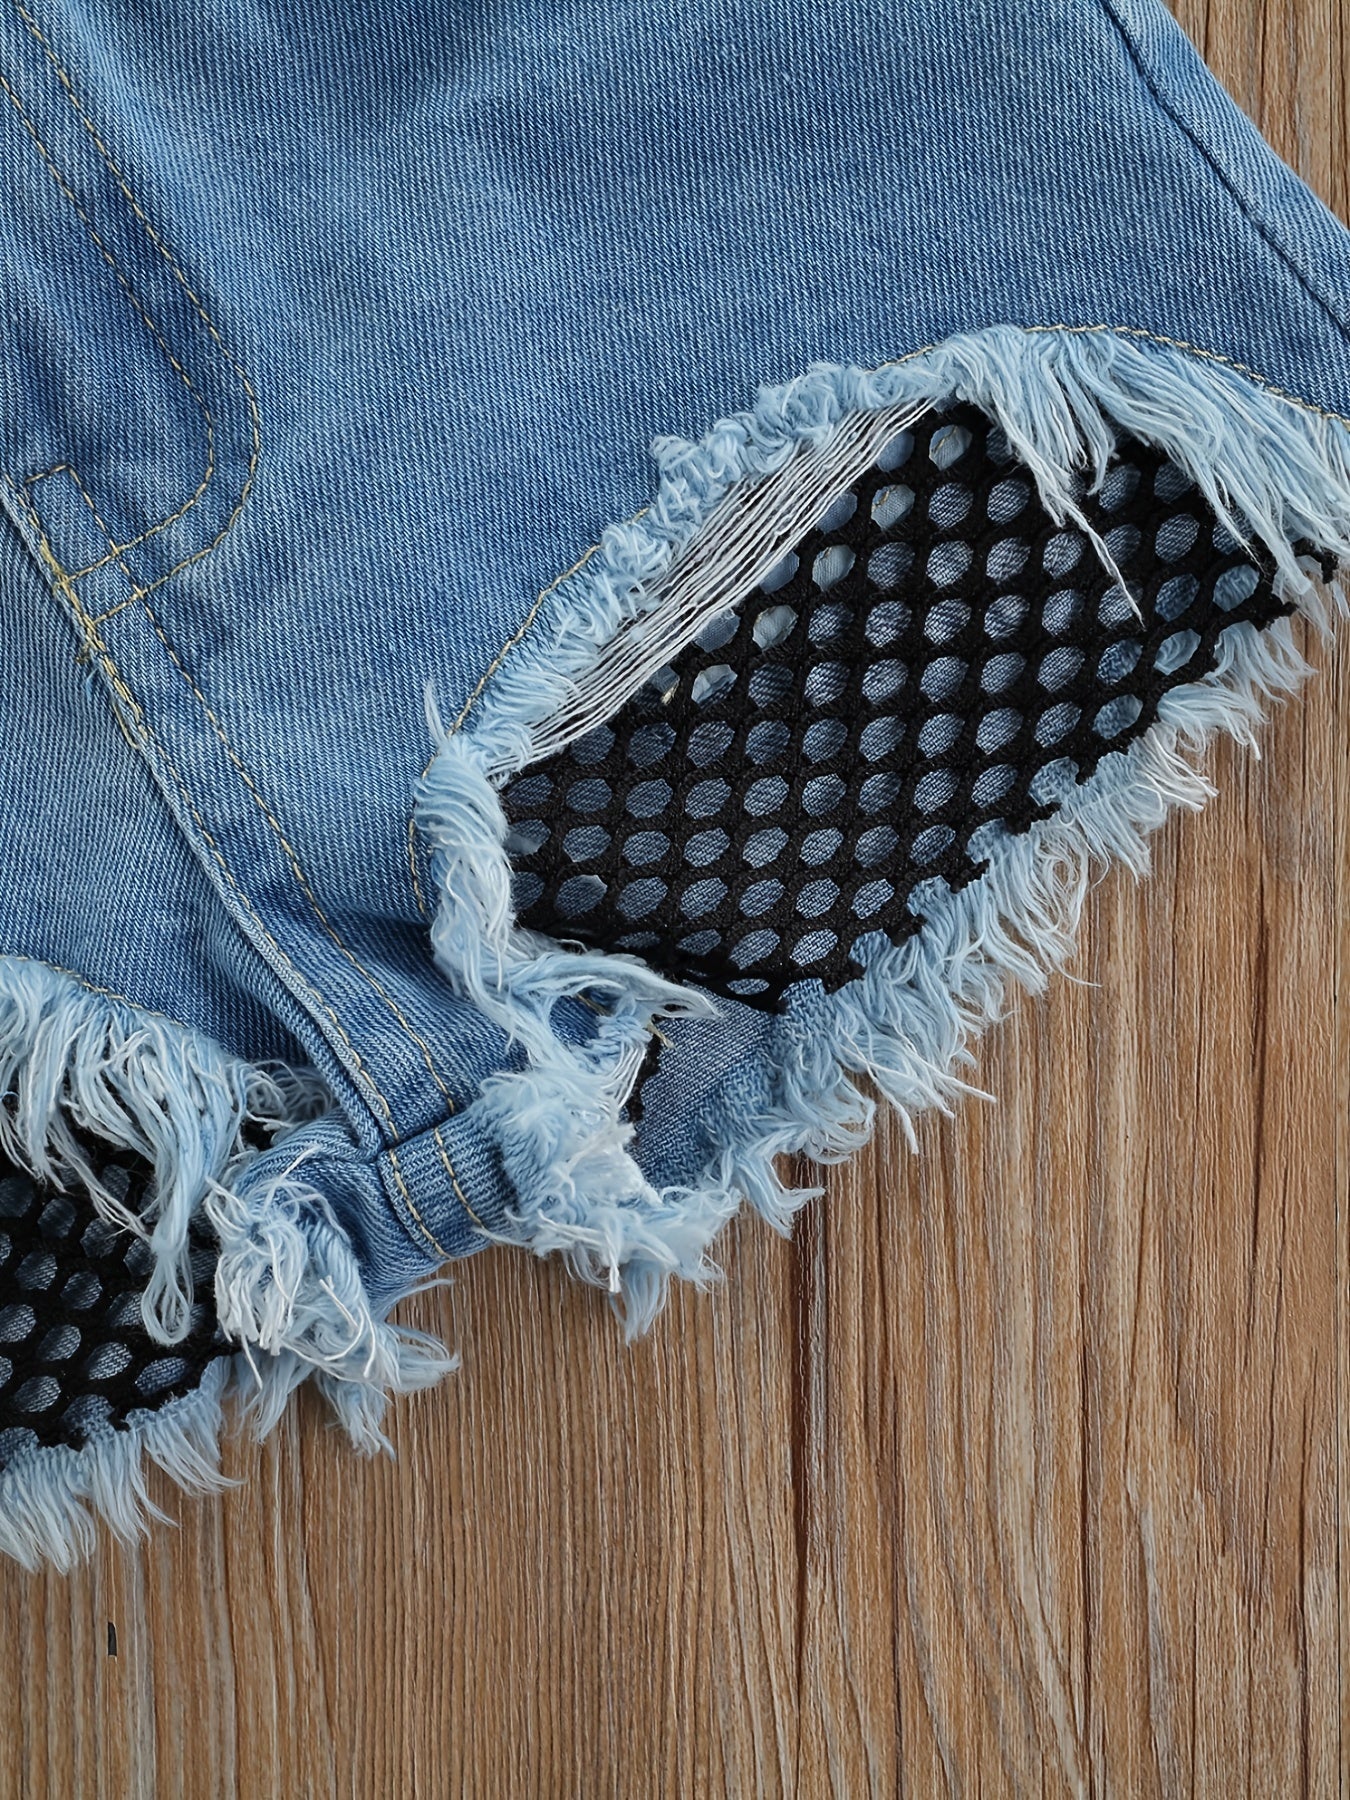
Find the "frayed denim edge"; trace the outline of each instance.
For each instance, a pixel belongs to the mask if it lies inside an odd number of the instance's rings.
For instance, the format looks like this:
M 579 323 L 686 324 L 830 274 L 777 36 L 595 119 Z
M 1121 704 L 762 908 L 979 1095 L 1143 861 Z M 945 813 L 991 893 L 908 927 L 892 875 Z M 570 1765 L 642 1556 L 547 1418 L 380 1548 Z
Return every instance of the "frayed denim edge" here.
M 18 1456 L 0 1475 L 0 1549 L 32 1567 L 41 1557 L 66 1568 L 93 1546 L 92 1509 L 123 1537 L 137 1532 L 146 1504 L 141 1458 L 147 1455 L 189 1490 L 221 1487 L 216 1460 L 221 1398 L 227 1391 L 258 1438 L 271 1431 L 296 1385 L 313 1377 L 358 1448 L 389 1448 L 379 1428 L 388 1394 L 429 1386 L 456 1364 L 435 1338 L 387 1323 L 372 1310 L 349 1239 L 321 1194 L 300 1175 L 304 1155 L 285 1157 L 285 1138 L 328 1108 L 330 1099 L 312 1071 L 255 1067 L 230 1056 L 200 1033 L 85 987 L 69 974 L 31 959 L 11 955 L 0 960 L 0 1150 L 14 1163 L 61 1190 L 83 1189 L 101 1216 L 145 1241 L 153 1258 L 141 1312 L 148 1335 L 165 1345 L 181 1341 L 190 1327 L 189 1224 L 200 1215 L 218 1242 L 214 1297 L 217 1321 L 228 1343 L 198 1389 L 71 1450 L 39 1446 Z M 141 1211 L 132 1211 L 105 1188 L 89 1164 L 76 1132 L 145 1157 L 155 1172 Z M 264 1149 L 245 1141 L 245 1127 L 271 1144 Z
M 157 1410 L 132 1414 L 124 1427 L 96 1436 L 80 1448 L 42 1447 L 19 1456 L 0 1473 L 0 1551 L 33 1572 L 47 1562 L 63 1574 L 92 1553 L 96 1543 L 95 1518 L 102 1518 L 119 1538 L 129 1541 L 146 1534 L 148 1523 L 169 1518 L 148 1496 L 146 1462 L 164 1469 L 185 1492 L 214 1493 L 233 1485 L 219 1467 L 219 1439 L 223 1421 L 222 1398 L 231 1380 L 231 1360 L 227 1355 L 209 1365 L 198 1388 Z
M 446 731 L 428 702 L 438 750 L 419 788 L 416 819 L 430 846 L 438 893 L 432 936 L 437 962 L 453 984 L 526 1047 L 528 1067 L 487 1080 L 474 1103 L 497 1141 L 518 1202 L 494 1237 L 542 1254 L 562 1253 L 579 1277 L 610 1289 L 632 1335 L 646 1328 L 662 1305 L 672 1274 L 703 1283 L 716 1273 L 707 1248 L 743 1198 L 780 1230 L 817 1190 L 785 1189 L 772 1162 L 785 1153 L 839 1161 L 866 1140 L 874 1109 L 852 1078 L 867 1075 L 906 1120 L 968 1091 L 969 1040 L 1001 1014 L 1009 982 L 1036 990 L 1069 953 L 1093 867 L 1117 858 L 1139 872 L 1148 866 L 1146 839 L 1174 806 L 1199 807 L 1213 790 L 1187 759 L 1221 729 L 1251 745 L 1263 701 L 1292 689 L 1307 670 L 1284 620 L 1264 633 L 1236 625 L 1222 639 L 1222 662 L 1204 681 L 1171 691 L 1147 735 L 1103 764 L 1056 816 L 998 847 L 986 876 L 927 913 L 926 929 L 903 947 L 885 945 L 860 979 L 788 1020 L 776 1038 L 775 1101 L 726 1144 L 695 1187 L 654 1190 L 633 1160 L 621 1109 L 649 1031 L 664 1012 L 717 1009 L 708 997 L 658 978 L 635 957 L 567 949 L 515 925 L 499 783 L 533 760 L 536 734 L 618 629 L 659 602 L 661 583 L 734 484 L 782 469 L 800 445 L 821 446 L 856 411 L 961 399 L 980 405 L 997 420 L 1055 520 L 1079 522 L 1074 482 L 1098 488 L 1108 472 L 1117 426 L 1156 446 L 1192 478 L 1222 522 L 1272 555 L 1280 588 L 1326 631 L 1328 610 L 1293 547 L 1307 541 L 1340 563 L 1350 556 L 1350 433 L 1340 421 L 1298 406 L 1222 361 L 1112 333 L 1056 333 L 1003 326 L 951 340 L 875 371 L 818 364 L 797 381 L 761 391 L 755 409 L 722 422 L 700 444 L 658 440 L 659 491 L 644 515 L 611 528 L 487 687 L 472 731 Z M 566 1046 L 549 1028 L 555 1001 L 584 993 L 604 1006 L 601 1031 L 582 1048 Z

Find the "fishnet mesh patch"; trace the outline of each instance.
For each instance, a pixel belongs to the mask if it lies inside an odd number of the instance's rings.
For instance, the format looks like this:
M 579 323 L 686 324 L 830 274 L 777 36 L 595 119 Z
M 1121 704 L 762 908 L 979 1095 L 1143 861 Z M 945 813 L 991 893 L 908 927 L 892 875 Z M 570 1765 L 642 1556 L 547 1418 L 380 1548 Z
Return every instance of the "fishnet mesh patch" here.
M 1271 566 L 1242 550 L 1177 466 L 1127 436 L 1103 492 L 1081 502 L 1139 605 L 1141 621 L 1081 530 L 1057 528 L 999 430 L 977 408 L 954 405 L 898 437 L 737 611 L 723 614 L 607 723 L 505 786 L 520 921 L 550 935 L 638 953 L 653 967 L 765 1008 L 780 1007 L 789 984 L 815 976 L 831 991 L 860 973 L 854 946 L 869 933 L 900 942 L 921 928 L 926 883 L 958 890 L 983 872 L 990 840 L 1053 814 L 1065 793 L 1152 725 L 1163 694 L 1212 670 L 1221 633 L 1240 620 L 1263 626 L 1292 609 L 1273 595 Z
M 215 1247 L 203 1233 L 194 1235 L 191 1258 L 195 1300 L 189 1337 L 171 1348 L 149 1338 L 141 1321 L 140 1301 L 150 1270 L 150 1252 L 142 1241 L 102 1220 L 85 1194 L 58 1192 L 0 1158 L 0 1468 L 33 1446 L 80 1446 L 93 1431 L 122 1425 L 131 1411 L 154 1409 L 197 1387 L 209 1363 L 225 1351 L 210 1299 Z M 151 1177 L 150 1165 L 135 1155 L 84 1139 L 83 1150 L 109 1190 L 134 1208 Z

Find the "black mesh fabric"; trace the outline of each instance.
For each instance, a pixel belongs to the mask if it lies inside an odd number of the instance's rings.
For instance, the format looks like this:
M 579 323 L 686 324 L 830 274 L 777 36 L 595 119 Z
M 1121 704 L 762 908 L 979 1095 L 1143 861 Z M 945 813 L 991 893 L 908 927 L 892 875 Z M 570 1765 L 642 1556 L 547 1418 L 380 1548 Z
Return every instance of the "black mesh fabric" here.
M 152 1340 L 142 1324 L 140 1305 L 150 1268 L 150 1254 L 143 1241 L 103 1220 L 83 1192 L 60 1193 L 0 1158 L 0 1468 L 34 1445 L 79 1447 L 93 1431 L 122 1425 L 130 1412 L 157 1408 L 198 1386 L 209 1363 L 226 1349 L 217 1333 L 211 1295 L 215 1254 L 211 1239 L 198 1232 L 192 1240 L 193 1309 L 190 1336 L 171 1348 Z M 82 1148 L 108 1189 L 134 1209 L 151 1176 L 150 1165 L 135 1155 L 85 1140 Z
M 519 917 L 525 925 L 557 937 L 638 953 L 653 967 L 764 1008 L 779 1008 L 791 983 L 815 976 L 831 991 L 860 973 L 853 947 L 868 933 L 899 942 L 922 926 L 922 883 L 960 889 L 983 871 L 988 840 L 1053 814 L 1067 788 L 1149 729 L 1164 693 L 1213 669 L 1220 634 L 1241 620 L 1260 628 L 1291 609 L 1274 596 L 1271 567 L 1235 542 L 1180 470 L 1142 443 L 1123 437 L 1104 491 L 1081 502 L 1138 605 L 1138 614 L 1082 530 L 1057 528 L 997 427 L 964 404 L 932 415 L 894 441 L 744 604 L 719 618 L 615 716 L 561 753 L 526 769 L 504 788 Z

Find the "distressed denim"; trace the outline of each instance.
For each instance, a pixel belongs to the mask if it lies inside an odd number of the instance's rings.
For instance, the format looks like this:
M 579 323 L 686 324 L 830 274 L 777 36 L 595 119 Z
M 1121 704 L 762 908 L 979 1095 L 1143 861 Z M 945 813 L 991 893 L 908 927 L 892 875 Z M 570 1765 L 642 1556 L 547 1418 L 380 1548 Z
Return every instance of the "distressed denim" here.
M 840 1157 L 867 1132 L 866 1075 L 906 1114 L 959 1097 L 966 1043 L 1019 983 L 1061 960 L 1092 860 L 1132 859 L 1169 806 L 1203 791 L 1183 755 L 1215 728 L 1248 732 L 1259 699 L 1298 679 L 1289 610 L 1325 614 L 1319 576 L 1345 553 L 1350 487 L 1347 235 L 1223 93 L 1157 0 L 730 0 L 248 5 L 1 0 L 0 642 L 6 831 L 0 843 L 0 1063 L 15 1218 L 59 1194 L 141 1248 L 140 1330 L 169 1375 L 135 1404 L 54 1417 L 100 1378 L 34 1346 L 0 1432 L 0 1540 L 18 1556 L 70 1558 L 89 1542 L 88 1503 L 133 1528 L 142 1450 L 194 1485 L 211 1480 L 219 1398 L 232 1385 L 266 1427 L 297 1380 L 314 1372 L 359 1442 L 376 1443 L 383 1393 L 436 1378 L 450 1358 L 385 1315 L 438 1265 L 498 1241 L 563 1255 L 644 1326 L 674 1273 L 702 1279 L 715 1231 L 744 1198 L 781 1226 L 806 1196 L 778 1184 L 777 1153 Z M 510 787 L 641 702 L 663 618 L 676 677 L 710 620 L 743 610 L 843 493 L 956 406 L 996 429 L 987 454 L 1025 472 L 1053 528 L 1075 530 L 1138 615 L 1100 498 L 1126 438 L 1181 472 L 1233 560 L 1247 554 L 1270 610 L 1205 636 L 1205 669 L 1147 701 L 1146 728 L 1041 789 L 1020 827 L 992 815 L 961 884 L 935 875 L 906 902 L 915 925 L 874 931 L 834 985 L 796 964 L 772 1008 L 571 917 L 525 912 L 532 802 Z M 728 760 L 745 772 L 747 719 L 731 710 Z M 741 806 L 735 771 L 707 826 Z M 130 1159 L 115 1191 L 97 1146 Z M 211 1352 L 169 1368 L 191 1334 Z

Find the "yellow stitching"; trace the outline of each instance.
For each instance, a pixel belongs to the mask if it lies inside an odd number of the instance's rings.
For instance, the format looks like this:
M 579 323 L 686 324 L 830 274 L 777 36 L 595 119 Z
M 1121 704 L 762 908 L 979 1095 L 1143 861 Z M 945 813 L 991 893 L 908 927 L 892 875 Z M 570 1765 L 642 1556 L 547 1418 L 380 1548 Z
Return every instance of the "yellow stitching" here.
M 251 491 L 261 454 L 261 420 L 256 394 L 244 369 L 227 348 L 214 322 L 183 271 L 148 218 L 87 113 L 72 82 L 38 24 L 20 0 L 15 0 L 16 8 L 25 25 L 41 47 L 113 178 L 245 392 L 249 416 L 250 451 L 240 496 L 222 527 L 207 545 L 189 555 L 150 583 L 146 592 L 212 550 L 234 526 Z M 114 553 L 131 547 L 180 517 L 200 498 L 214 471 L 213 421 L 204 400 L 198 400 L 208 424 L 208 466 L 201 485 L 187 505 L 127 544 L 110 548 Z M 21 107 L 20 112 L 55 174 L 55 165 Z M 67 578 L 76 580 L 101 565 L 97 563 Z M 185 370 L 179 373 L 197 398 Z M 99 242 L 86 218 L 84 223 Z
M 418 848 L 416 836 L 416 816 L 414 811 L 409 818 L 407 834 L 407 848 L 413 893 L 420 915 L 425 919 L 430 917 L 421 886 L 418 870 Z M 424 775 L 431 766 L 428 762 Z
M 30 32 L 37 40 L 109 169 L 136 216 L 182 286 L 187 296 L 227 359 L 233 361 L 204 306 L 192 289 L 186 276 L 160 238 L 153 224 L 143 211 L 112 156 L 87 114 L 70 78 L 56 56 L 41 28 L 20 0 L 15 0 L 16 9 Z
M 66 975 L 85 990 L 124 1005 L 140 1016 L 164 1020 L 182 1030 L 193 1029 L 176 1018 L 132 1000 L 116 991 L 98 985 L 65 966 L 16 952 L 5 953 L 5 959 L 30 963 Z M 447 1261 L 454 1260 L 429 1230 L 413 1202 L 398 1166 L 396 1154 L 391 1150 L 390 1155 L 399 1189 L 407 1202 L 411 1215 L 431 1245 Z M 437 1128 L 435 1134 L 439 1151 L 456 1193 L 465 1209 L 482 1231 L 487 1229 L 464 1195 Z
M 261 423 L 256 395 L 247 374 L 223 340 L 218 328 L 180 266 L 149 219 L 87 113 L 75 87 L 39 25 L 20 0 L 15 0 L 16 10 L 41 47 L 104 162 L 152 243 L 162 256 L 200 320 L 242 386 L 247 399 L 250 422 L 251 448 L 242 493 L 226 524 L 211 543 L 156 579 L 155 585 L 200 556 L 221 540 L 237 518 L 252 485 L 261 451 Z
M 191 797 L 181 774 L 154 732 L 144 712 L 82 606 L 45 537 L 40 537 L 40 548 L 60 588 L 104 668 L 118 696 L 125 702 L 144 741 L 153 745 L 168 770 L 221 871 L 270 946 L 320 1006 L 351 1053 L 353 1061 L 376 1096 L 387 1122 L 397 1138 L 397 1129 L 389 1103 L 368 1071 L 338 1018 L 319 991 L 299 970 L 267 929 L 229 867 Z
M 0 85 L 14 106 L 59 187 L 74 209 L 136 311 L 181 380 L 203 417 L 206 435 L 206 468 L 196 491 L 182 507 L 141 536 L 149 536 L 185 514 L 201 498 L 214 473 L 214 422 L 209 409 L 175 356 L 68 184 L 8 80 L 0 73 Z M 128 545 L 114 546 L 114 553 L 142 540 L 136 537 Z M 76 573 L 82 576 L 101 564 L 94 564 Z
M 341 940 L 323 910 L 306 877 L 294 849 L 195 681 L 188 673 L 154 613 L 124 562 L 118 557 L 118 564 L 134 591 L 131 598 L 93 618 L 81 606 L 78 617 L 86 624 L 86 642 L 80 657 L 88 656 L 98 638 L 89 630 L 141 598 L 147 617 L 169 656 L 205 712 L 217 736 L 281 844 L 300 888 L 331 941 L 373 988 L 418 1048 L 450 1114 L 456 1111 L 455 1101 L 434 1062 L 428 1045 L 381 983 Z M 69 474 L 107 540 L 112 543 L 107 528 L 76 472 L 67 466 L 63 471 Z
M 170 658 L 204 712 L 215 734 L 242 778 L 253 799 L 282 846 L 298 885 L 329 938 L 357 972 L 365 978 L 420 1050 L 433 1080 L 452 1113 L 456 1107 L 449 1090 L 434 1063 L 429 1047 L 379 981 L 341 940 L 327 917 L 304 872 L 296 852 L 246 766 L 236 752 L 219 721 L 196 682 L 184 666 L 148 602 L 142 601 L 144 610 L 151 625 Z
M 252 442 L 245 478 L 238 497 L 227 518 L 209 542 L 189 554 L 147 583 L 139 591 L 140 596 L 151 592 L 190 565 L 206 556 L 220 544 L 238 520 L 251 492 L 260 456 L 261 440 L 255 399 L 251 387 L 241 375 L 249 395 L 250 427 Z M 95 563 L 90 569 L 101 566 Z
M 77 472 L 72 468 L 68 468 L 64 471 L 69 474 L 82 498 L 90 511 L 106 542 L 112 545 L 113 539 L 108 527 L 98 511 L 92 498 L 85 488 Z M 115 558 L 116 565 L 126 578 L 130 587 L 135 590 L 137 586 L 135 578 L 119 552 Z
M 585 565 L 599 548 L 598 542 L 586 550 L 571 567 L 558 576 L 539 592 L 521 624 L 485 670 L 450 727 L 451 736 L 459 730 L 472 707 L 497 668 L 528 630 L 548 596 Z M 420 913 L 424 918 L 429 916 L 419 879 L 417 863 L 416 816 L 415 807 L 408 824 L 407 844 L 413 891 Z M 425 779 L 435 759 L 435 751 L 422 770 L 421 779 Z M 631 517 L 630 523 L 642 517 L 650 508 L 644 507 Z
M 484 1232 L 488 1229 L 468 1200 L 460 1185 L 440 1133 L 440 1127 L 433 1127 L 433 1133 L 442 1162 L 450 1178 L 454 1191 L 464 1209 L 479 1227 Z
M 132 593 L 127 599 L 107 608 L 103 612 L 92 616 L 94 624 L 101 624 L 139 602 L 147 590 L 136 585 L 134 578 L 131 578 Z M 119 566 L 127 573 L 125 566 L 119 559 Z
M 84 108 L 70 78 L 41 29 L 20 0 L 15 0 L 16 10 L 40 46 L 132 210 L 178 280 L 187 297 L 246 392 L 250 421 L 251 449 L 241 494 L 223 527 L 207 545 L 189 555 L 99 619 L 111 616 L 213 549 L 235 524 L 253 484 L 261 448 L 260 423 L 256 396 L 247 375 L 228 350 L 207 311 L 136 198 Z M 110 555 L 64 578 L 78 580 L 184 514 L 199 498 L 212 477 L 214 462 L 213 422 L 209 410 L 136 297 L 64 180 L 9 84 L 0 76 L 7 92 L 60 185 L 169 360 L 184 381 L 207 421 L 208 467 L 197 492 L 181 510 L 124 545 L 116 547 L 104 526 Z M 1239 361 L 1190 343 L 1141 328 L 1101 324 L 1089 325 L 1046 324 L 1020 327 L 1028 333 L 1113 334 L 1159 342 L 1230 368 L 1257 382 L 1271 394 L 1325 419 L 1350 425 L 1350 419 L 1287 392 Z M 508 638 L 480 678 L 450 729 L 457 732 L 493 674 L 529 629 L 548 595 L 579 570 L 598 548 L 595 544 L 539 594 L 518 629 Z M 417 866 L 418 854 L 415 813 L 409 819 L 407 834 L 408 863 L 415 902 L 423 918 L 429 916 Z M 931 343 L 879 366 L 900 366 L 939 347 Z M 49 470 L 28 479 L 34 483 L 57 470 Z M 630 523 L 649 510 L 644 507 L 631 517 Z M 434 754 L 422 771 L 423 779 L 430 769 Z
M 246 374 L 227 351 L 214 324 L 139 205 L 81 105 L 72 84 L 31 16 L 18 4 L 21 17 L 42 46 L 111 173 L 247 393 L 252 447 L 242 491 L 223 527 L 210 542 L 140 589 L 121 559 L 122 553 L 181 517 L 201 498 L 214 473 L 214 423 L 212 415 L 70 188 L 9 82 L 0 74 L 3 87 L 52 174 L 146 326 L 203 414 L 207 441 L 207 462 L 203 478 L 192 498 L 168 518 L 122 545 L 117 545 L 77 473 L 63 464 L 31 478 L 32 483 L 58 472 L 69 472 L 109 545 L 109 554 L 75 572 L 65 571 L 55 554 L 30 503 L 28 508 L 44 557 L 84 632 L 86 651 L 97 653 L 115 691 L 130 710 L 136 726 L 162 757 L 214 858 L 264 938 L 327 1015 L 378 1103 L 395 1142 L 399 1133 L 389 1105 L 332 1008 L 287 957 L 244 894 L 195 805 L 175 765 L 160 743 L 77 596 L 75 581 L 116 560 L 139 598 L 215 547 L 237 520 L 253 484 L 261 447 L 257 400 Z M 453 1112 L 453 1102 L 425 1044 L 384 989 L 338 939 L 312 893 L 292 849 L 201 694 L 183 668 L 148 605 L 144 605 L 153 627 L 206 711 L 218 735 L 287 852 L 298 881 L 332 941 L 379 994 L 421 1050 L 433 1079 Z M 399 1174 L 397 1182 L 425 1236 L 443 1256 L 447 1254 L 424 1225 Z M 442 1148 L 442 1157 L 454 1180 L 453 1170 Z
M 108 527 L 86 489 L 77 471 L 68 464 L 60 464 L 38 476 L 26 478 L 23 485 L 29 487 L 39 480 L 63 473 L 68 475 L 91 513 L 105 541 L 112 547 L 113 540 Z M 141 593 L 134 576 L 121 555 L 116 555 L 116 565 L 126 578 L 135 596 Z M 118 607 L 110 608 L 92 621 L 95 625 L 130 602 L 123 602 Z M 76 660 L 85 661 L 90 653 L 90 646 L 87 640 Z M 67 570 L 67 579 L 73 579 Z
M 175 1017 L 144 1005 L 114 990 L 97 985 L 74 970 L 51 961 L 19 952 L 0 953 L 3 960 L 25 962 L 63 974 L 91 993 L 111 999 L 144 1017 L 162 1019 L 184 1031 L 195 1029 Z
M 331 1023 L 341 1042 L 345 1045 L 360 1078 L 383 1114 L 391 1139 L 390 1152 L 399 1187 L 427 1240 L 448 1260 L 447 1253 L 425 1226 L 402 1179 L 392 1148 L 401 1138 L 389 1103 L 331 1006 L 310 980 L 302 974 L 269 931 L 238 882 L 195 805 L 179 771 L 162 744 L 79 600 L 77 593 L 55 555 L 30 504 L 26 508 L 38 540 L 39 549 L 59 589 L 84 632 L 87 644 L 96 652 L 115 692 L 124 701 L 145 741 L 154 746 L 224 876 L 265 941 Z
M 261 425 L 256 395 L 248 376 L 224 344 L 217 327 L 127 183 L 40 26 L 19 0 L 15 9 L 40 46 L 126 200 L 244 389 L 250 421 L 250 452 L 241 491 L 227 519 L 211 541 L 139 589 L 121 554 L 182 516 L 202 497 L 214 474 L 214 423 L 209 407 L 196 390 L 69 187 L 9 83 L 0 75 L 5 89 L 53 175 L 141 317 L 198 406 L 206 423 L 207 457 L 203 479 L 189 501 L 175 513 L 128 542 L 118 546 L 75 470 L 63 464 L 30 478 L 33 483 L 63 469 L 71 475 L 109 545 L 109 555 L 73 573 L 62 570 L 34 512 L 28 507 L 44 554 L 85 633 L 86 647 L 97 653 L 116 690 L 131 708 L 135 721 L 160 753 L 219 866 L 267 941 L 323 1008 L 378 1100 L 394 1140 L 399 1136 L 389 1104 L 333 1011 L 279 947 L 240 888 L 193 803 L 177 769 L 160 744 L 78 597 L 73 583 L 114 559 L 136 592 L 105 617 L 140 598 L 217 546 L 236 522 L 251 491 L 261 453 Z M 200 691 L 182 665 L 146 601 L 145 613 L 174 663 L 198 699 L 222 743 L 283 846 L 303 892 L 334 945 L 369 982 L 420 1049 L 435 1084 L 453 1113 L 454 1103 L 427 1046 L 386 991 L 338 938 L 312 891 L 294 851 Z M 422 1221 L 391 1150 L 397 1184 L 426 1239 L 448 1260 L 448 1254 Z M 481 1225 L 462 1190 L 438 1131 L 437 1148 L 462 1206 Z
M 207 465 L 195 494 L 176 512 L 123 545 L 115 545 L 74 470 L 68 470 L 109 543 L 109 556 L 69 574 L 60 567 L 33 513 L 41 548 L 85 633 L 87 646 L 97 651 L 114 688 L 131 708 L 137 725 L 162 756 L 218 864 L 268 942 L 323 1008 L 379 1101 L 396 1141 L 397 1129 L 386 1101 L 332 1010 L 285 955 L 239 887 L 193 803 L 174 764 L 163 750 L 97 633 L 97 623 L 80 607 L 73 583 L 114 559 L 136 586 L 120 555 L 181 517 L 199 501 L 214 473 L 214 422 L 210 412 L 68 186 L 8 81 L 0 74 L 0 81 L 53 175 L 137 311 L 202 412 L 207 438 Z M 102 616 L 110 617 L 212 550 L 233 527 L 251 491 L 261 450 L 260 422 L 256 396 L 246 374 L 226 348 L 213 321 L 137 201 L 88 116 L 68 76 L 41 29 L 19 0 L 15 8 L 47 57 L 116 182 L 246 392 L 250 422 L 251 449 L 241 495 L 215 538 Z M 423 1042 L 385 990 L 338 939 L 311 890 L 293 850 L 195 684 L 183 668 L 148 605 L 144 605 L 153 627 L 207 714 L 223 744 L 286 851 L 299 884 L 332 941 L 380 995 L 421 1050 L 434 1080 L 446 1099 L 450 1098 Z M 1346 417 L 1290 394 L 1240 362 L 1187 342 L 1137 328 L 1101 324 L 1090 326 L 1046 325 L 1023 327 L 1029 333 L 1112 333 L 1160 342 L 1234 369 L 1288 402 L 1334 422 L 1350 424 Z M 488 665 L 450 728 L 458 732 L 493 674 L 530 628 L 547 596 L 591 559 L 597 543 L 539 593 L 522 622 Z M 409 864 L 415 899 L 422 917 L 428 916 L 417 868 L 416 815 L 408 825 Z M 425 1224 L 412 1201 L 391 1146 L 390 1153 L 398 1185 L 423 1233 L 443 1257 L 448 1255 Z M 437 1130 L 435 1139 L 460 1201 L 481 1228 L 482 1224 L 463 1195 Z M 881 366 L 898 366 L 938 347 L 930 344 Z M 28 478 L 32 484 L 59 471 L 59 467 Z
M 116 605 L 93 617 L 92 622 L 97 625 L 119 612 L 139 598 L 146 591 L 138 585 L 135 577 L 123 558 L 117 551 L 109 528 L 84 485 L 78 471 L 70 465 L 62 463 L 38 475 L 25 478 L 22 486 L 30 487 L 40 480 L 49 478 L 59 473 L 67 474 L 91 513 L 118 567 L 126 578 L 132 593 L 131 598 Z M 65 571 L 67 578 L 73 582 L 75 578 L 70 571 Z
M 256 399 L 247 377 L 226 349 L 215 326 L 123 178 L 36 21 L 17 0 L 17 11 L 43 48 L 77 112 L 136 215 L 168 265 L 248 395 L 253 443 L 244 485 L 228 521 L 211 542 L 141 588 L 122 559 L 122 552 L 152 534 L 148 531 L 118 546 L 76 470 L 64 463 L 28 479 L 31 484 L 62 471 L 70 475 L 110 547 L 107 555 L 76 571 L 65 571 L 55 558 L 34 514 L 34 523 L 85 632 L 86 650 L 98 650 L 111 677 L 116 669 L 99 639 L 95 623 L 74 598 L 74 582 L 115 560 L 134 591 L 131 599 L 138 599 L 216 545 L 237 519 L 250 490 L 261 448 Z M 146 601 L 145 611 L 165 648 L 203 707 L 216 732 L 285 849 L 299 884 L 332 941 L 375 989 L 421 1051 L 434 1081 L 453 1112 L 453 1102 L 425 1043 L 375 977 L 367 971 L 337 937 L 312 892 L 290 844 L 197 687 L 186 672 Z M 157 343 L 194 398 L 205 420 L 208 452 L 206 473 L 191 501 L 151 530 L 158 530 L 184 514 L 205 490 L 214 471 L 214 423 L 209 409 L 118 266 L 66 181 L 8 81 L 0 74 L 0 80 L 53 175 Z M 142 712 L 119 677 L 118 688 L 144 728 Z
M 404 1179 L 395 1148 L 391 1145 L 388 1150 L 388 1154 L 398 1188 L 407 1205 L 409 1212 L 426 1239 L 437 1251 L 446 1262 L 454 1259 L 431 1231 L 416 1206 Z M 459 1192 L 457 1181 L 455 1192 Z M 447 1157 L 446 1166 L 450 1166 Z

